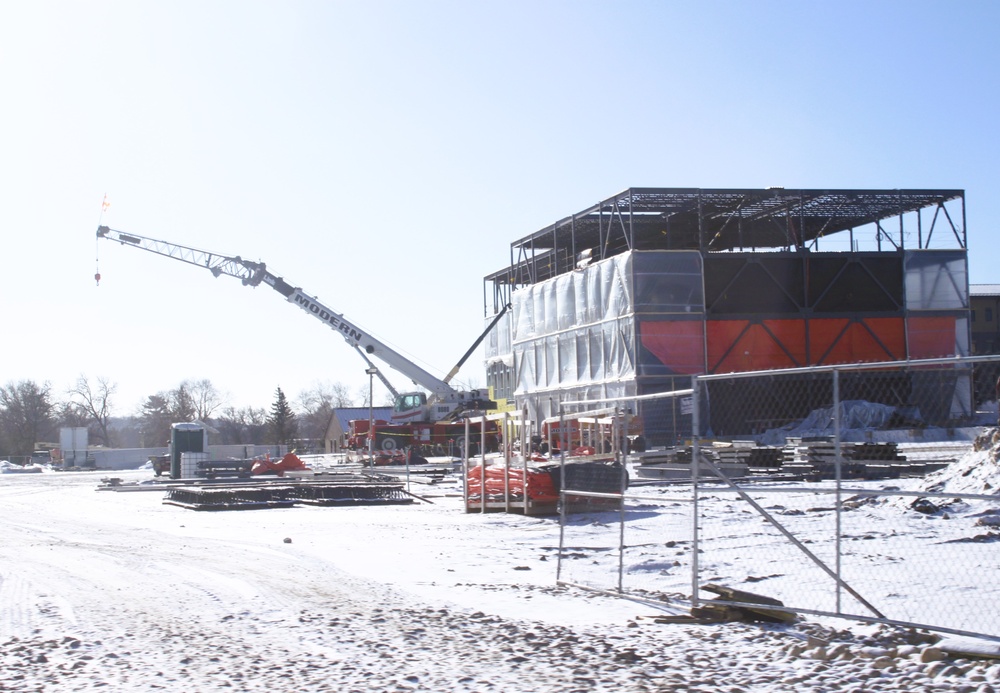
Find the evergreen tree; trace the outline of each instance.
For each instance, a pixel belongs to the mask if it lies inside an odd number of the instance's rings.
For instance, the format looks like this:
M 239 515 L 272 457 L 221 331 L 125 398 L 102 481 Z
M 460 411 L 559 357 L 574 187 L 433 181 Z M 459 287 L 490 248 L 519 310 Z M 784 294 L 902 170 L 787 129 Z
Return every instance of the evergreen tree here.
M 297 423 L 295 415 L 283 391 L 278 387 L 276 391 L 276 398 L 272 405 L 268 422 L 272 444 L 292 446 L 297 434 Z
M 166 446 L 170 440 L 171 424 L 175 422 L 171 409 L 170 402 L 167 394 L 162 392 L 154 395 L 150 395 L 142 405 L 139 417 L 141 423 L 142 439 L 143 446 L 153 447 Z
M 150 395 L 142 405 L 140 415 L 144 446 L 155 447 L 166 445 L 171 436 L 171 427 L 173 423 L 192 422 L 197 414 L 195 402 L 190 392 L 188 382 L 183 382 L 174 390 Z

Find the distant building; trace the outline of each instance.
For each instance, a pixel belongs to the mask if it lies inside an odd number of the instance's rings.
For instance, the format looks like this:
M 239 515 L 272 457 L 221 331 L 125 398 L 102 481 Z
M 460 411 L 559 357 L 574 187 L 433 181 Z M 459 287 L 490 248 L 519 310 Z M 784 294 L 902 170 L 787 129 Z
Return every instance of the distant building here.
M 972 354 L 977 355 L 987 355 L 1000 354 L 1000 284 L 972 284 L 970 288 L 970 319 Z M 997 383 L 1000 376 L 1000 364 L 990 363 L 979 366 L 976 370 L 974 382 L 975 394 L 975 402 L 980 403 L 997 399 Z
M 972 353 L 976 355 L 995 354 L 1000 354 L 1000 284 L 971 284 L 970 289 L 971 327 Z

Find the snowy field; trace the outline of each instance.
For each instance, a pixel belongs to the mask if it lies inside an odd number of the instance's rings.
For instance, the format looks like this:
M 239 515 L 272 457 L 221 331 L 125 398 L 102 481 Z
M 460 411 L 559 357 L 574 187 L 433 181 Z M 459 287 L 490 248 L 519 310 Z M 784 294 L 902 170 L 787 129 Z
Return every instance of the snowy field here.
M 721 483 L 700 485 L 698 509 L 698 585 L 720 584 L 774 598 L 802 612 L 839 613 L 935 627 L 943 631 L 986 634 L 1000 638 L 1000 609 L 983 609 L 1000 595 L 994 581 L 1000 558 L 1000 471 L 991 449 L 967 454 L 945 470 L 924 477 L 872 481 L 845 479 L 838 502 L 835 482 L 806 483 L 757 480 L 742 484 L 746 499 Z M 675 595 L 684 601 L 692 591 L 693 521 L 690 485 L 635 486 L 629 490 L 624 529 L 615 514 L 570 516 L 565 529 L 566 556 L 561 577 L 566 582 L 616 590 L 621 561 L 623 591 L 638 596 Z M 840 575 L 846 583 L 840 591 L 830 571 Z M 620 559 L 619 542 L 627 548 Z
M 98 491 L 103 472 L 0 475 L 0 691 L 539 691 L 953 691 L 1000 692 L 1000 663 L 944 655 L 935 635 L 832 620 L 802 620 L 787 626 L 739 623 L 700 625 L 655 622 L 654 618 L 679 612 L 556 586 L 558 519 L 496 514 L 464 514 L 457 484 L 411 486 L 426 502 L 386 507 L 296 508 L 230 512 L 197 512 L 163 504 L 163 491 Z M 151 470 L 113 473 L 126 482 L 151 480 Z

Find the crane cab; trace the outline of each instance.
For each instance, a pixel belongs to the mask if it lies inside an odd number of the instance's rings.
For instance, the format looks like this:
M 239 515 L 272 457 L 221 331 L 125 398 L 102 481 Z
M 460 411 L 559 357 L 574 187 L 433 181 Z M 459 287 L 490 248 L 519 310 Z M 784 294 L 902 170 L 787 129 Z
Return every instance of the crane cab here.
M 485 391 L 473 391 L 479 398 L 466 397 L 464 393 L 457 393 L 448 397 L 430 397 L 424 392 L 411 392 L 398 395 L 393 406 L 392 423 L 430 423 L 453 420 L 463 412 L 495 408 L 495 403 L 489 401 Z
M 398 395 L 393 406 L 392 419 L 395 422 L 427 421 L 427 397 L 426 393 L 420 392 L 411 392 Z

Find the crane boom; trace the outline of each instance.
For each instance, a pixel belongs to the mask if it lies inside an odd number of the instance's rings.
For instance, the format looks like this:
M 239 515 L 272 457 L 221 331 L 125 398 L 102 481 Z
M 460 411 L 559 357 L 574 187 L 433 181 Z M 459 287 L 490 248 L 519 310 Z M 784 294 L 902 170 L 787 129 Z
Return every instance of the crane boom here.
M 255 287 L 262 283 L 268 285 L 292 303 L 322 322 L 342 336 L 348 344 L 357 349 L 364 355 L 375 357 L 442 400 L 466 399 L 445 381 L 435 376 L 392 349 L 340 314 L 327 307 L 316 298 L 293 286 L 267 269 L 265 263 L 246 260 L 238 256 L 227 256 L 111 229 L 107 226 L 99 226 L 96 237 L 114 241 L 207 269 L 216 277 L 224 274 L 241 280 L 244 285 Z
M 391 394 L 394 400 L 399 398 L 399 394 L 388 379 L 384 375 L 381 370 L 377 368 L 367 355 L 359 346 L 355 346 L 356 351 L 374 372 L 374 375 L 377 376 L 386 388 Z

